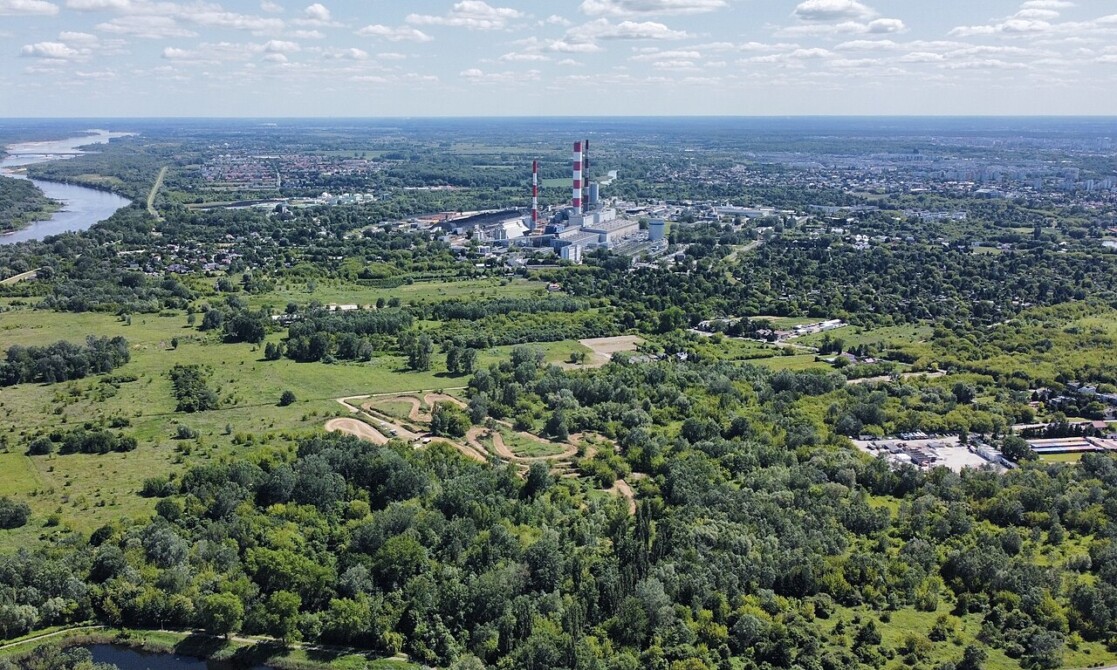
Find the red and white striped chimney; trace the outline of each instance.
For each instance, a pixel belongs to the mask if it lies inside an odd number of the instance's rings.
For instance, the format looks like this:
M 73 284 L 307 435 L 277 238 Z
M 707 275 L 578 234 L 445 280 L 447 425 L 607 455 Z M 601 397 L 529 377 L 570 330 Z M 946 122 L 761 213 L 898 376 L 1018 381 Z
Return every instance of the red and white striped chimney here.
M 583 158 L 582 163 L 583 183 L 583 201 L 587 207 L 590 205 L 588 195 L 589 186 L 590 152 L 590 143 L 587 138 L 583 143 Z
M 538 195 L 538 160 L 533 160 L 532 171 L 532 209 L 531 213 L 532 227 L 532 232 L 537 234 L 539 226 Z
M 572 206 L 576 213 L 582 213 L 582 181 L 583 167 L 582 163 L 583 159 L 582 146 L 582 141 L 574 142 L 573 169 L 573 189 Z

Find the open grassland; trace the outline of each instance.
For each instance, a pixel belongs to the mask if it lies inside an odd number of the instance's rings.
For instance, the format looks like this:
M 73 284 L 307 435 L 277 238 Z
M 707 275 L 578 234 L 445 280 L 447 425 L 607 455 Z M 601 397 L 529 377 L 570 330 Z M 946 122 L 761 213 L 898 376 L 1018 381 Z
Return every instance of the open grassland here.
M 785 370 L 798 371 L 815 369 L 820 370 L 829 370 L 833 368 L 828 364 L 823 362 L 816 362 L 814 353 L 805 355 L 779 356 L 748 361 L 749 363 L 765 367 L 775 371 Z
M 809 346 L 820 346 L 828 334 L 831 339 L 841 339 L 847 348 L 862 345 L 876 345 L 900 347 L 924 343 L 933 335 L 933 329 L 929 326 L 906 325 L 866 329 L 854 326 L 850 326 L 825 333 L 818 333 L 798 338 L 795 342 Z
M 41 345 L 63 340 L 82 342 L 87 335 L 127 338 L 132 360 L 108 376 L 122 379 L 108 384 L 104 375 L 52 385 L 24 384 L 0 390 L 0 495 L 18 495 L 32 506 L 32 519 L 24 528 L 0 533 L 0 551 L 26 545 L 71 529 L 88 532 L 115 518 L 144 518 L 151 515 L 155 501 L 137 495 L 146 479 L 181 472 L 196 463 L 266 450 L 291 448 L 294 434 L 321 429 L 328 417 L 348 414 L 336 401 L 337 397 L 462 388 L 469 378 L 446 373 L 444 356 L 435 352 L 432 371 L 407 371 L 405 358 L 388 353 L 377 354 L 369 363 L 298 363 L 288 359 L 264 362 L 261 347 L 249 344 L 224 344 L 217 334 L 205 334 L 187 326 L 185 313 L 133 316 L 130 323 L 114 315 L 58 313 L 17 307 L 0 314 L 0 352 L 13 345 Z M 140 446 L 127 454 L 26 456 L 26 446 L 35 435 L 76 428 L 88 423 L 98 426 L 114 421 L 129 424 L 116 432 L 135 436 Z M 409 296 L 426 301 L 471 295 L 531 295 L 540 284 L 520 281 L 501 286 L 499 282 L 463 282 L 452 284 L 419 284 L 389 291 L 351 287 L 327 287 L 325 294 L 302 294 L 307 301 L 351 300 L 358 295 L 375 303 L 375 296 Z M 192 414 L 176 413 L 168 371 L 177 363 L 200 364 L 212 371 L 209 384 L 220 396 L 220 409 Z M 587 348 L 574 341 L 536 344 L 548 362 L 558 363 Z M 513 347 L 498 347 L 479 354 L 479 368 L 507 359 Z M 260 303 L 285 304 L 281 292 L 252 298 Z M 286 408 L 277 405 L 284 390 L 292 390 L 298 401 Z M 198 433 L 197 439 L 175 439 L 180 424 Z M 286 330 L 269 334 L 268 342 L 281 342 Z M 46 525 L 53 514 L 58 524 Z

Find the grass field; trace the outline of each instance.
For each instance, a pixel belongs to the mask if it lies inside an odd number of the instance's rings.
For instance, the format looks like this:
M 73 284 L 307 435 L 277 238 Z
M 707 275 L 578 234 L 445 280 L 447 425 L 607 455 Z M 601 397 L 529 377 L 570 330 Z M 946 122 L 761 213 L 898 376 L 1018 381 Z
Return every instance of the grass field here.
M 35 543 L 71 529 L 87 533 L 114 518 L 148 518 L 156 501 L 137 496 L 145 479 L 183 471 L 192 464 L 225 457 L 290 448 L 295 435 L 322 428 L 328 417 L 346 413 L 335 398 L 358 395 L 461 388 L 469 378 L 446 373 L 442 354 L 435 352 L 432 371 L 409 372 L 402 357 L 383 353 L 367 363 L 321 364 L 262 360 L 262 347 L 246 344 L 225 344 L 186 325 L 186 314 L 133 316 L 130 325 L 116 316 L 90 313 L 68 314 L 19 308 L 0 314 L 0 352 L 14 344 L 41 345 L 60 340 L 82 341 L 86 335 L 124 336 L 131 346 L 131 361 L 112 374 L 135 376 L 135 381 L 111 385 L 96 377 L 53 385 L 25 384 L 0 390 L 0 495 L 17 495 L 32 507 L 32 520 L 22 529 L 0 532 L 0 551 Z M 45 432 L 115 419 L 131 422 L 122 432 L 137 437 L 139 448 L 124 454 L 27 457 L 24 452 L 30 439 Z M 529 282 L 472 281 L 449 284 L 417 284 L 387 291 L 340 285 L 322 287 L 314 294 L 301 293 L 302 301 L 368 302 L 378 296 L 433 300 L 472 295 L 532 295 L 541 284 Z M 200 363 L 213 371 L 210 383 L 221 399 L 220 409 L 194 414 L 176 413 L 168 372 L 177 363 Z M 549 362 L 561 362 L 584 347 L 573 341 L 535 344 Z M 479 367 L 507 359 L 513 347 L 500 347 L 480 353 Z M 288 296 L 280 292 L 251 298 L 259 304 L 285 305 Z M 173 439 L 180 423 L 198 432 L 197 440 Z M 292 390 L 298 401 L 289 407 L 277 406 L 283 390 Z M 45 521 L 56 513 L 61 523 L 47 528 Z M 284 331 L 269 334 L 268 342 L 280 342 Z M 177 350 L 170 345 L 178 337 Z
M 1050 454 L 1040 455 L 1039 458 L 1040 462 L 1047 463 L 1079 463 L 1082 459 L 1083 454 L 1079 453 L 1070 453 L 1066 454 Z
M 563 452 L 562 446 L 527 438 L 511 430 L 501 427 L 499 431 L 505 444 L 511 452 L 520 457 L 529 458 L 555 455 Z
M 907 325 L 869 329 L 852 326 L 836 330 L 825 334 L 821 333 L 809 335 L 796 339 L 797 343 L 812 346 L 819 346 L 827 334 L 833 339 L 841 339 L 847 347 L 863 345 L 894 345 L 898 346 L 923 343 L 933 335 L 933 328 L 929 326 L 919 326 Z
M 829 370 L 833 368 L 828 364 L 823 362 L 816 362 L 814 353 L 805 355 L 783 356 L 753 360 L 747 362 L 757 365 L 766 367 L 776 371 L 783 370 L 799 371 L 812 369 L 825 370 Z

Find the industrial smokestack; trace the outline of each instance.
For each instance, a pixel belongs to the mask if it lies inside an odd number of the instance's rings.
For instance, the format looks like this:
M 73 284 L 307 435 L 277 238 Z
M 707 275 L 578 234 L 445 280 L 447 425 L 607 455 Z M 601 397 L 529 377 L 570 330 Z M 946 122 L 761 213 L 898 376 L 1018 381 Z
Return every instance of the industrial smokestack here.
M 573 187 L 572 206 L 577 214 L 582 214 L 583 163 L 582 142 L 574 142 L 573 169 Z
M 590 204 L 588 196 L 590 161 L 589 155 L 590 143 L 588 139 L 583 141 L 583 158 L 582 163 L 583 185 L 583 190 L 582 197 L 583 203 Z
M 531 213 L 532 229 L 532 234 L 538 234 L 539 224 L 538 193 L 538 160 L 533 160 L 532 171 L 532 209 Z

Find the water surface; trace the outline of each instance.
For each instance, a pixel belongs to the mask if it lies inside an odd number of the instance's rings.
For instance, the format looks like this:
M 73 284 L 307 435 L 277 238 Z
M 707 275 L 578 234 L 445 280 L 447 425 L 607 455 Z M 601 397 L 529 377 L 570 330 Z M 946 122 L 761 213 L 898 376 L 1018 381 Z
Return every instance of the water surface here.
M 31 240 L 36 240 L 66 232 L 85 230 L 95 224 L 108 218 L 119 209 L 129 205 L 131 201 L 115 194 L 85 187 L 49 181 L 32 179 L 32 183 L 39 187 L 47 197 L 62 202 L 63 207 L 46 220 L 33 222 L 25 228 L 8 235 L 0 235 L 0 244 L 11 244 Z M 46 142 L 34 142 L 9 145 L 6 149 L 8 156 L 0 162 L 0 172 L 6 176 L 24 179 L 28 178 L 15 170 L 26 166 L 47 161 L 68 159 L 82 154 L 78 147 L 94 144 L 103 144 L 114 138 L 129 134 L 96 130 L 91 135 Z

